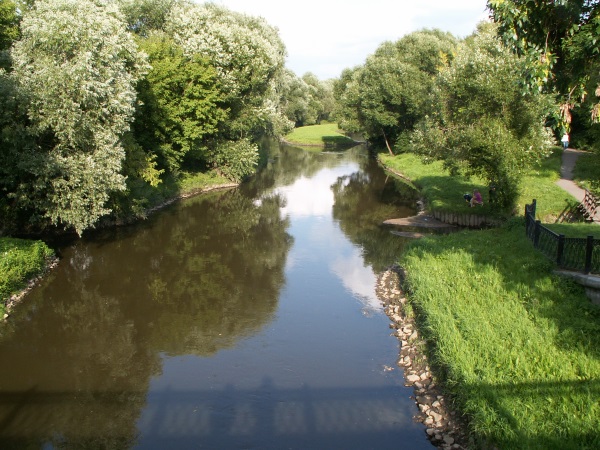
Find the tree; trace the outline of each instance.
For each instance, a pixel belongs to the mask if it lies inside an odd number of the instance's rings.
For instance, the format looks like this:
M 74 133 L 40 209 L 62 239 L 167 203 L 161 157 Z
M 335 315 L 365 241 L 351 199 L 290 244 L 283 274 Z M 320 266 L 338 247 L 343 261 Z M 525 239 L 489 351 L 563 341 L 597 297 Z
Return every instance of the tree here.
M 180 169 L 186 158 L 190 164 L 206 164 L 207 152 L 207 140 L 218 133 L 219 127 L 223 125 L 228 116 L 224 105 L 223 94 L 214 69 L 207 61 L 198 55 L 187 57 L 183 55 L 183 51 L 165 33 L 153 32 L 149 37 L 141 41 L 141 49 L 148 54 L 152 68 L 138 86 L 140 103 L 133 127 L 137 142 L 148 152 L 158 157 L 159 166 L 168 170 L 172 173 Z
M 521 171 L 546 154 L 550 144 L 550 132 L 543 126 L 552 103 L 550 99 L 536 91 L 523 95 L 520 84 L 524 60 L 517 57 L 497 39 L 494 26 L 481 26 L 476 35 L 467 39 L 459 48 L 451 65 L 443 69 L 437 78 L 433 101 L 439 107 L 418 124 L 412 136 L 413 148 L 422 155 L 442 160 L 453 173 L 474 174 L 481 176 L 491 184 L 497 185 L 499 206 L 510 209 L 516 200 Z
M 53 224 L 73 228 L 80 234 L 110 210 L 105 206 L 111 192 L 124 189 L 124 177 L 120 172 L 125 153 L 119 139 L 128 129 L 133 116 L 136 96 L 135 85 L 140 77 L 147 69 L 145 61 L 125 27 L 122 17 L 114 4 L 103 4 L 89 0 L 39 0 L 23 18 L 21 25 L 22 39 L 14 45 L 12 53 L 14 69 L 11 75 L 17 87 L 21 104 L 28 121 L 24 129 L 31 140 L 29 147 L 17 142 L 13 150 L 20 154 L 15 169 L 20 175 L 20 183 L 14 195 L 20 206 L 35 211 L 34 217 L 43 218 Z
M 16 4 L 11 0 L 0 0 L 0 51 L 7 50 L 17 38 L 19 34 L 18 18 L 16 8 Z
M 229 114 L 209 152 L 209 164 L 219 169 L 234 180 L 238 180 L 252 171 L 257 161 L 258 148 L 252 141 L 265 134 L 271 134 L 287 128 L 288 122 L 280 108 L 276 86 L 284 67 L 285 48 L 276 28 L 268 25 L 264 19 L 240 14 L 208 2 L 200 6 L 192 4 L 181 4 L 173 7 L 166 26 L 167 31 L 183 50 L 185 56 L 190 58 L 202 56 L 215 68 L 224 93 L 223 104 Z M 239 144 L 228 142 L 240 140 Z
M 366 138 L 376 144 L 385 144 L 391 153 L 393 144 L 400 150 L 406 147 L 406 136 L 429 109 L 428 95 L 432 88 L 435 73 L 450 60 L 456 41 L 452 35 L 435 30 L 423 30 L 406 36 L 395 43 L 385 42 L 367 60 L 365 65 L 343 74 L 335 89 L 343 105 L 338 111 L 344 122 L 356 127 Z
M 269 116 L 271 106 L 263 103 L 284 65 L 285 48 L 276 28 L 268 25 L 264 19 L 237 13 L 211 3 L 199 6 L 190 4 L 173 7 L 166 30 L 173 36 L 176 43 L 182 47 L 186 56 L 200 55 L 207 58 L 215 68 L 227 96 L 225 100 L 230 110 L 230 125 L 228 138 L 233 139 L 252 136 L 263 131 L 265 115 Z
M 168 16 L 175 5 L 182 5 L 186 3 L 185 0 L 117 0 L 120 8 L 125 17 L 128 29 L 140 36 L 147 37 L 153 31 L 164 31 Z
M 597 59 L 599 54 L 598 39 L 600 39 L 600 0 L 577 0 L 548 2 L 515 0 L 489 0 L 487 4 L 492 18 L 499 26 L 499 34 L 513 51 L 527 60 L 525 88 L 529 90 L 541 89 L 560 95 L 560 107 L 561 125 L 568 129 L 571 122 L 571 111 L 576 105 L 584 100 L 589 90 L 590 77 L 595 77 L 598 70 Z M 600 104 L 596 102 L 591 109 L 591 116 L 595 122 L 600 118 Z M 593 86 L 597 97 L 600 93 L 600 83 Z

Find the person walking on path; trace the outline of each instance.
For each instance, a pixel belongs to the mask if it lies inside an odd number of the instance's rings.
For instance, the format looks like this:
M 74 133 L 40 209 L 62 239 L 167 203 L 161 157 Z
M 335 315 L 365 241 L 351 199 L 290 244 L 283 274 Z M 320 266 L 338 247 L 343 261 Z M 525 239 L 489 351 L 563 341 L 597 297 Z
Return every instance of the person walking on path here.
M 568 133 L 565 132 L 561 139 L 561 141 L 563 145 L 563 149 L 566 150 L 568 149 L 569 143 L 569 137 Z

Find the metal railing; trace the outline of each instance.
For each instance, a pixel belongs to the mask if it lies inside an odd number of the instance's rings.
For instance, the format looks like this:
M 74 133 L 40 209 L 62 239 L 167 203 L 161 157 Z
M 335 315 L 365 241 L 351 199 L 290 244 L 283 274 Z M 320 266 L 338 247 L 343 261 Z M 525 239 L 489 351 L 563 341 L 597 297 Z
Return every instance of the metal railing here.
M 533 242 L 534 247 L 556 263 L 558 267 L 568 270 L 579 271 L 586 274 L 593 273 L 600 273 L 600 240 L 590 236 L 586 238 L 569 238 L 564 235 L 556 233 L 542 225 L 540 221 L 535 219 L 536 209 L 536 200 L 534 199 L 531 205 L 525 205 L 526 235 Z

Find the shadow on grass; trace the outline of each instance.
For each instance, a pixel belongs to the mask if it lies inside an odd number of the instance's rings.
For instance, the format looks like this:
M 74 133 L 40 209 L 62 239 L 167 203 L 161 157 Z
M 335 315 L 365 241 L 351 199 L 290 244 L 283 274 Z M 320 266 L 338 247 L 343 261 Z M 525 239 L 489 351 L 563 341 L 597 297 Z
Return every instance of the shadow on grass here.
M 339 135 L 341 136 L 323 136 L 322 139 L 323 145 L 328 149 L 332 148 L 339 149 L 347 149 L 354 146 L 358 145 L 359 143 L 348 137 Z
M 584 397 L 591 399 L 600 399 L 600 380 L 596 379 L 586 380 L 559 382 L 515 382 L 499 384 L 478 383 L 466 386 L 466 390 L 474 396 L 485 399 L 487 403 L 497 414 L 497 420 L 515 432 L 513 433 L 492 433 L 479 436 L 482 442 L 492 442 L 495 448 L 504 449 L 513 449 L 542 450 L 555 449 L 566 450 L 595 449 L 600 448 L 600 434 L 598 430 L 598 420 L 583 424 L 574 417 L 564 417 L 563 423 L 557 423 L 547 424 L 547 428 L 536 433 L 529 433 L 522 431 L 519 427 L 519 423 L 505 404 L 513 404 L 517 402 L 523 406 L 522 416 L 526 416 L 529 405 L 535 405 L 539 408 L 539 398 L 545 399 L 544 409 L 552 410 L 557 407 L 552 400 L 559 397 L 570 398 L 575 402 Z M 582 417 L 592 412 L 581 409 Z
M 461 214 L 475 214 L 483 216 L 498 217 L 505 217 L 506 215 L 502 210 L 490 202 L 489 191 L 489 187 L 480 183 L 475 183 L 465 178 L 450 176 L 431 176 L 418 177 L 414 182 L 415 185 L 426 199 L 429 207 L 433 209 Z M 465 201 L 463 196 L 467 193 L 472 194 L 475 188 L 481 192 L 483 199 L 484 205 L 473 208 Z

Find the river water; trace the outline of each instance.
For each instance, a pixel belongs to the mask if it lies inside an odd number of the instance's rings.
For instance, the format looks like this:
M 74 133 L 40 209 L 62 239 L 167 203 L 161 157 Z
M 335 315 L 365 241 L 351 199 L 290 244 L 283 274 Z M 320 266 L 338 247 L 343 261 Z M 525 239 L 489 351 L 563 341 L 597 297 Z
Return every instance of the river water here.
M 380 226 L 383 219 L 413 215 L 414 194 L 400 182 L 387 178 L 360 146 L 343 152 L 314 152 L 272 144 L 260 174 L 239 188 L 197 196 L 166 208 L 140 224 L 94 234 L 60 250 L 61 264 L 15 308 L 8 323 L 0 325 L 0 449 L 76 449 L 431 449 L 422 425 L 411 419 L 418 411 L 395 363 L 400 350 L 375 292 L 376 275 L 394 262 L 405 241 Z

